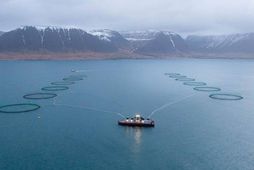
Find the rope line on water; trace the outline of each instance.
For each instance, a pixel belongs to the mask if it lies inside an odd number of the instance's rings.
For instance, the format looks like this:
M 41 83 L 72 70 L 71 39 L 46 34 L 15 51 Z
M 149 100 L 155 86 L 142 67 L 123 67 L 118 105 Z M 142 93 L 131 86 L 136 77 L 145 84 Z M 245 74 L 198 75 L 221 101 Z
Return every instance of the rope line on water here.
M 193 94 L 188 96 L 175 101 L 167 103 L 159 107 L 152 111 L 150 115 L 147 117 L 149 118 L 159 111 L 168 107 L 174 104 L 176 104 L 191 97 L 195 95 L 196 94 Z
M 85 109 L 88 110 L 102 112 L 107 113 L 111 113 L 116 114 L 124 118 L 127 118 L 124 115 L 119 112 L 112 111 L 99 109 L 91 107 L 85 106 L 79 106 L 64 104 L 58 104 L 57 105 L 56 100 L 57 99 L 53 98 L 53 103 L 52 101 L 53 106 L 63 106 L 73 108 Z M 159 107 L 155 109 L 154 109 L 148 117 L 149 118 L 150 118 L 156 113 L 161 110 L 166 108 L 174 104 L 176 104 L 183 101 L 184 100 L 185 100 L 195 95 L 196 94 L 192 94 L 192 95 L 187 96 L 178 100 L 174 101 L 164 104 Z
M 88 110 L 101 112 L 108 113 L 113 113 L 118 115 L 124 118 L 126 118 L 124 115 L 119 112 L 104 110 L 91 107 L 84 106 L 80 106 L 79 104 L 79 106 L 64 104 L 57 104 L 56 102 L 56 98 L 53 98 L 52 105 L 57 106 L 62 106 L 74 108 L 84 109 Z M 73 93 L 72 91 L 71 93 Z
M 106 110 L 99 109 L 91 107 L 81 106 L 70 105 L 64 104 L 56 104 L 54 100 L 53 102 L 53 105 L 56 106 L 63 106 L 73 108 L 85 109 L 88 110 L 102 112 L 107 113 L 111 113 L 116 114 L 124 118 L 126 117 L 119 112 L 110 111 Z

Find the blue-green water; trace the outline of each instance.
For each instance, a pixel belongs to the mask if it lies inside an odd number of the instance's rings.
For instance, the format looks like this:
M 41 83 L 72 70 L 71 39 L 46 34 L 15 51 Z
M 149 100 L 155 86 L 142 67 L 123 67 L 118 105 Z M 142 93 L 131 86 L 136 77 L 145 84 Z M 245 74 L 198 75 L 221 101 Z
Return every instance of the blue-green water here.
M 123 60 L 101 61 L 0 61 L 0 106 L 10 104 L 31 102 L 41 105 L 40 109 L 32 112 L 13 114 L 0 113 L 0 170 L 27 170 L 68 169 L 76 170 L 91 169 L 99 170 L 104 169 L 128 170 L 135 169 L 186 169 L 208 170 L 212 169 L 221 170 L 229 169 L 254 170 L 254 60 L 213 60 L 183 59 L 181 60 Z M 204 92 L 196 91 L 190 86 L 183 85 L 183 82 L 177 81 L 163 74 L 167 72 L 175 72 L 206 83 L 210 86 L 222 88 L 221 93 L 230 93 L 243 96 L 244 100 L 232 101 L 223 101 L 212 99 L 207 96 L 213 92 Z M 29 93 L 40 92 L 42 87 L 49 86 L 51 82 L 60 81 L 67 76 L 81 73 L 88 76 L 81 81 L 76 81 L 68 90 L 55 92 L 57 96 L 53 106 L 53 99 L 37 100 L 31 100 L 23 99 L 22 96 Z M 99 110 L 119 112 L 125 116 L 140 112 L 145 116 L 161 106 L 170 103 L 152 116 L 156 124 L 155 128 L 133 128 L 121 127 L 117 125 L 117 120 L 121 118 L 118 114 L 103 112 Z M 95 108 L 99 111 L 85 109 L 83 107 Z M 72 69 L 83 71 L 79 73 L 71 72 Z

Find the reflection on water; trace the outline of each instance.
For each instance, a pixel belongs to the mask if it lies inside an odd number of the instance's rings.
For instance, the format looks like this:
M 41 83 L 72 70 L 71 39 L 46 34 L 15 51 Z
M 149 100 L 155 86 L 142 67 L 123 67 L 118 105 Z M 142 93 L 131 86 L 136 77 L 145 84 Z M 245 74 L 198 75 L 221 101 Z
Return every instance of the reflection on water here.
M 125 131 L 126 135 L 128 138 L 132 138 L 133 144 L 131 145 L 130 146 L 131 151 L 135 152 L 133 153 L 138 153 L 140 152 L 140 148 L 142 143 L 142 128 L 138 127 L 126 127 Z
M 134 136 L 135 142 L 138 146 L 141 142 L 141 137 L 142 133 L 141 128 L 135 128 L 134 131 L 135 129 Z

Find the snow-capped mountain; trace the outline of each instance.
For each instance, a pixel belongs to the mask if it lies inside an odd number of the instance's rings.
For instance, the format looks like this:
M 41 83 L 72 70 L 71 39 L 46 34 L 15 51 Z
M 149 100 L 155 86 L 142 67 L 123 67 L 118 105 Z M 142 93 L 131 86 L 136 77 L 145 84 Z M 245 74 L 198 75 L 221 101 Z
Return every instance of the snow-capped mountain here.
M 40 51 L 40 50 L 61 52 L 64 51 L 86 51 L 105 52 L 109 52 L 117 50 L 112 43 L 107 42 L 103 41 L 92 35 L 80 29 L 72 28 L 68 28 L 46 27 L 45 28 L 37 27 L 25 26 L 9 32 L 3 34 L 0 38 L 0 51 Z
M 159 32 L 151 30 L 146 30 L 148 31 L 131 31 L 121 32 L 122 36 L 126 39 L 130 41 L 145 41 L 150 40 L 155 38 L 155 35 Z
M 146 30 L 144 31 L 125 31 L 121 32 L 122 36 L 126 39 L 130 41 L 146 41 L 151 40 L 156 38 L 157 34 L 163 32 L 164 34 L 171 35 L 176 34 L 170 31 L 153 30 Z
M 225 52 L 223 53 L 229 52 L 233 53 L 234 52 L 238 52 L 247 53 L 254 52 L 254 33 L 247 33 L 245 34 L 233 34 L 229 35 L 211 36 L 189 36 L 186 38 L 186 42 L 190 48 L 194 51 L 209 52 Z
M 235 55 L 241 54 L 243 57 L 246 53 L 250 56 L 254 55 L 254 33 L 238 34 L 215 36 L 188 36 L 185 40 L 179 35 L 170 31 L 161 31 L 155 30 L 141 31 L 121 32 L 121 34 L 118 32 L 106 29 L 94 30 L 87 32 L 83 30 L 76 28 L 43 27 L 42 27 L 26 26 L 4 33 L 0 37 L 0 52 L 30 52 L 28 51 L 37 52 L 98 52 L 102 53 L 109 52 L 114 52 L 123 53 L 127 55 L 145 55 L 162 56 L 160 55 L 169 56 L 184 55 L 189 56 L 202 54 L 199 56 L 208 56 L 222 54 L 221 56 L 225 54 L 237 54 Z
M 113 43 L 115 46 L 120 48 L 126 46 L 128 44 L 128 40 L 125 39 L 119 32 L 107 29 L 102 29 L 98 30 L 92 30 L 87 33 L 89 33 L 99 38 L 99 39 L 104 41 Z
M 184 39 L 179 35 L 175 33 L 167 31 L 147 31 L 145 32 L 136 32 L 133 34 L 128 34 L 130 40 L 130 36 L 132 40 L 131 41 L 133 42 L 142 41 L 144 45 L 140 45 L 135 51 L 141 53 L 167 53 L 178 52 L 182 52 L 187 50 L 187 46 L 185 43 Z
M 0 36 L 3 34 L 5 33 L 2 31 L 0 31 Z

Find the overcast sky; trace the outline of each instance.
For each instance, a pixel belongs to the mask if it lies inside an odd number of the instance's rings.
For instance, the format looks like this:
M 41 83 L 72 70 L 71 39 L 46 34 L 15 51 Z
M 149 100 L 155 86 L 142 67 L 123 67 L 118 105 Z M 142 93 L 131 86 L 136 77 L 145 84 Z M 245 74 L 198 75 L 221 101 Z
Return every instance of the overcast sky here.
M 170 30 L 182 34 L 217 34 L 243 32 L 254 32 L 254 0 L 65 0 L 0 0 L 0 30 L 6 31 L 23 25 L 54 26 L 69 26 L 78 27 L 87 30 L 99 28 L 105 28 L 117 30 L 136 30 L 157 29 Z

